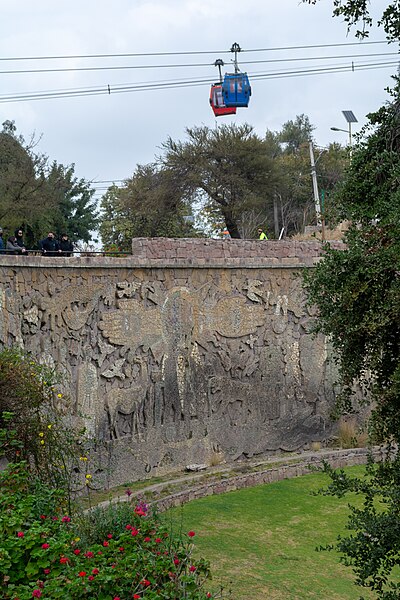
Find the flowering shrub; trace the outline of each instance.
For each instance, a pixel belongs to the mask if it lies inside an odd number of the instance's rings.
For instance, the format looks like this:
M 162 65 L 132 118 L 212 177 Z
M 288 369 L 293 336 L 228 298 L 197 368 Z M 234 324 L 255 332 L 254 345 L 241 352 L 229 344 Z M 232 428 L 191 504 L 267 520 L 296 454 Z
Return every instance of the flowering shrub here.
M 28 600 L 35 598 L 68 600 L 91 599 L 107 600 L 148 599 L 185 599 L 198 600 L 212 597 L 203 586 L 210 576 L 208 563 L 203 559 L 195 560 L 192 556 L 194 531 L 177 537 L 160 523 L 156 515 L 150 515 L 146 505 L 129 503 L 124 508 L 125 514 L 129 514 L 129 520 L 93 543 L 83 542 L 79 535 L 79 520 L 59 512 L 37 515 L 34 510 L 34 498 L 29 494 L 22 498 L 21 494 L 13 504 L 13 511 L 1 517 L 0 566 L 0 575 L 5 583 L 3 594 L 4 600 Z M 13 500 L 0 488 L 3 505 Z
M 0 405 L 3 409 L 14 399 L 19 412 L 0 411 L 0 457 L 5 456 L 10 462 L 0 474 L 0 576 L 3 600 L 30 600 L 37 597 L 46 600 L 126 600 L 130 599 L 199 600 L 214 597 L 204 587 L 210 576 L 208 563 L 203 559 L 195 560 L 192 555 L 195 532 L 190 531 L 183 535 L 174 534 L 150 511 L 147 503 L 134 501 L 130 491 L 127 502 L 79 514 L 71 501 L 71 479 L 68 472 L 81 462 L 87 488 L 92 485 L 92 474 L 87 472 L 90 461 L 87 451 L 75 431 L 62 428 L 62 420 L 55 421 L 52 400 L 63 395 L 49 386 L 49 374 L 27 356 L 11 351 L 0 352 L 0 392 L 15 380 L 15 389 L 7 391 Z

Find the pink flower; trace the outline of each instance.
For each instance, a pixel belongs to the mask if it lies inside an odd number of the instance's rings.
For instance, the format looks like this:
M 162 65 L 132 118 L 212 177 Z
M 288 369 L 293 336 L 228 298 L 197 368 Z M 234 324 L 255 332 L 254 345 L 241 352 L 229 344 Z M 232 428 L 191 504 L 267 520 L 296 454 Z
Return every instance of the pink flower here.
M 73 551 L 75 555 L 79 555 L 81 552 L 81 550 L 80 549 L 76 549 Z
M 51 546 L 47 543 L 43 543 L 41 547 L 43 548 L 41 549 L 47 549 Z
M 71 522 L 71 518 L 69 516 L 65 516 L 61 518 L 62 522 L 66 523 Z
M 196 571 L 196 567 L 192 565 L 191 565 L 189 569 L 190 572 L 194 572 Z
M 58 521 L 58 517 L 57 516 L 53 516 L 52 519 L 54 521 Z
M 17 537 L 22 538 L 23 538 L 25 534 L 23 533 L 25 532 L 20 531 L 17 533 Z
M 156 538 L 155 541 L 157 543 L 161 543 L 162 542 L 161 538 Z
M 99 574 L 99 570 L 98 568 L 94 568 L 92 571 L 92 574 L 95 575 Z
M 109 546 L 109 542 L 107 541 L 103 541 L 103 545 L 104 547 L 108 547 Z
M 89 581 L 93 581 L 94 579 L 94 578 L 91 574 L 88 578 Z
M 189 531 L 187 535 L 190 537 L 194 537 L 195 536 L 195 532 L 193 531 Z
M 45 567 L 44 572 L 46 575 L 50 573 L 52 571 L 48 568 L 46 568 Z
M 107 538 L 110 539 L 112 539 L 113 535 L 112 537 L 112 534 L 107 534 Z
M 36 598 L 40 598 L 42 594 L 42 592 L 38 589 L 34 589 L 32 593 L 32 597 Z
M 132 530 L 133 528 L 133 526 L 129 524 L 125 526 L 125 529 L 128 530 Z
M 151 540 L 151 538 L 149 537 L 145 537 L 144 540 L 146 542 L 150 542 Z

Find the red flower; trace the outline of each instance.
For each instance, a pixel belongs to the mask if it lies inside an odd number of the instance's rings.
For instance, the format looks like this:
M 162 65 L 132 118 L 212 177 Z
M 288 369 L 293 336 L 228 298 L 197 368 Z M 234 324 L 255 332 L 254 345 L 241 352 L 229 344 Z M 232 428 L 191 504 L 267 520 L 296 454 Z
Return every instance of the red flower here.
M 71 518 L 68 516 L 64 516 L 61 520 L 63 521 L 61 522 L 67 523 L 71 521 Z
M 63 556 L 61 557 L 59 562 L 62 564 L 65 564 L 69 562 L 69 559 L 67 557 Z
M 90 575 L 88 578 L 89 581 L 93 581 L 94 580 L 94 576 Z
M 104 547 L 108 547 L 109 546 L 109 542 L 107 541 L 103 541 L 103 545 Z
M 45 520 L 46 518 L 46 516 L 42 514 L 41 516 L 40 514 L 40 519 Z
M 119 551 L 122 552 L 124 552 L 125 548 L 124 550 L 124 547 L 119 547 Z
M 195 536 L 195 532 L 193 531 L 189 531 L 187 535 L 190 537 L 194 537 Z
M 132 536 L 137 536 L 139 532 L 136 528 L 132 528 L 131 533 Z
M 155 541 L 157 543 L 161 543 L 162 542 L 161 538 L 156 538 Z
M 120 597 L 114 597 L 113 600 L 120 600 Z
M 94 557 L 94 553 L 90 551 L 86 552 L 84 556 L 87 558 L 92 558 Z
M 48 568 L 46 568 L 45 567 L 44 572 L 46 575 L 50 573 L 52 571 Z
M 53 516 L 52 519 L 54 521 L 58 521 L 58 517 L 57 516 Z
M 209 591 L 206 596 L 208 598 L 212 598 L 212 595 Z
M 134 600 L 140 599 L 142 597 L 138 594 L 134 594 L 133 597 Z M 116 600 L 115 598 L 114 600 Z
M 174 562 L 175 565 L 178 565 L 180 563 L 179 559 L 175 558 L 173 562 Z
M 134 512 L 139 516 L 144 516 L 147 514 L 140 508 L 135 508 Z
M 86 572 L 84 571 L 80 571 L 78 574 L 79 577 L 84 577 L 86 576 Z
M 151 585 L 151 582 L 149 580 L 145 579 L 143 579 L 140 583 L 145 586 L 147 587 Z
M 133 529 L 133 526 L 129 524 L 125 526 L 125 529 L 129 530 Z
M 40 598 L 42 594 L 42 592 L 38 589 L 34 589 L 32 593 L 32 597 L 36 598 Z
M 81 552 L 81 550 L 80 549 L 76 549 L 73 551 L 75 555 L 79 555 Z
M 108 539 L 112 539 L 113 535 L 112 537 L 112 534 L 108 534 L 107 537 Z
M 43 548 L 41 549 L 47 549 L 51 546 L 47 543 L 43 543 L 41 547 Z
M 20 531 L 17 533 L 17 537 L 22 538 L 23 538 L 25 534 L 23 533 L 25 532 Z
M 196 567 L 192 565 L 191 565 L 189 569 L 190 572 L 194 572 L 196 571 Z
M 144 540 L 146 542 L 150 542 L 151 540 L 151 538 L 149 537 L 145 537 Z
M 92 571 L 92 572 L 93 575 L 97 575 L 99 573 L 99 569 L 98 568 L 94 568 Z

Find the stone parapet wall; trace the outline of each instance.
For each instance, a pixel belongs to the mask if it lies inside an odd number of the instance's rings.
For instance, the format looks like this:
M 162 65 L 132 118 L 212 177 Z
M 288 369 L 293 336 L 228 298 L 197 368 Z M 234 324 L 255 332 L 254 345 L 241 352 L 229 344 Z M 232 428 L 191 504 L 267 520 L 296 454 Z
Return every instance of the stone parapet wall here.
M 164 265 L 206 266 L 213 265 L 223 265 L 227 268 L 232 267 L 244 266 L 248 267 L 257 266 L 310 266 L 320 259 L 322 251 L 322 243 L 316 240 L 312 241 L 270 240 L 266 241 L 254 240 L 232 239 L 174 238 L 159 238 L 134 238 L 132 242 L 132 253 L 135 261 L 141 266 Z M 339 241 L 329 242 L 333 248 L 344 249 L 344 244 Z

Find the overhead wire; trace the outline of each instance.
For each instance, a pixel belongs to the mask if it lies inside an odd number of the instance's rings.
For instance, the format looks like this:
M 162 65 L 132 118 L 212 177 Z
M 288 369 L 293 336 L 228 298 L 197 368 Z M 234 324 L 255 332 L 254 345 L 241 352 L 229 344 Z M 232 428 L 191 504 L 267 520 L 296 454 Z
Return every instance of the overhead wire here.
M 209 84 L 211 80 L 208 76 L 207 78 L 184 80 L 170 80 L 151 82 L 145 82 L 133 84 L 116 84 L 112 86 L 105 84 L 88 88 L 76 88 L 64 90 L 43 91 L 37 92 L 14 94 L 6 94 L 0 95 L 0 103 L 17 102 L 36 100 L 67 98 L 78 97 L 116 94 L 137 91 L 184 88 Z M 273 71 L 269 73 L 255 73 L 251 74 L 252 79 L 274 79 L 290 77 L 298 77 L 310 75 L 318 75 L 351 71 L 389 67 L 397 65 L 399 61 L 392 61 L 372 63 L 370 62 L 366 63 L 360 62 L 354 64 L 354 60 L 351 64 L 315 67 L 314 68 L 280 71 Z
M 38 69 L 24 69 L 0 70 L 0 75 L 21 74 L 56 73 L 71 72 L 106 71 L 127 70 L 160 69 L 210 67 L 215 63 L 181 63 L 179 64 L 164 64 L 142 65 L 130 65 L 74 67 L 70 67 Z M 355 54 L 330 56 L 283 58 L 258 60 L 254 61 L 245 61 L 245 65 L 287 62 L 295 62 L 317 60 L 332 60 L 350 58 L 378 57 L 381 56 L 398 56 L 400 52 L 396 52 L 365 54 Z
M 79 55 L 57 55 L 22 57 L 0 57 L 0 61 L 14 61 L 37 60 L 53 60 L 76 59 L 109 58 L 132 57 L 161 56 L 198 55 L 213 54 L 230 54 L 231 50 L 223 50 L 191 51 L 156 52 L 140 53 L 107 53 Z M 281 51 L 307 49 L 327 48 L 351 46 L 359 46 L 378 44 L 384 44 L 389 45 L 388 40 L 381 40 L 373 41 L 369 41 L 326 44 L 300 45 L 296 46 L 277 47 L 248 49 L 240 49 L 244 53 L 258 52 Z

